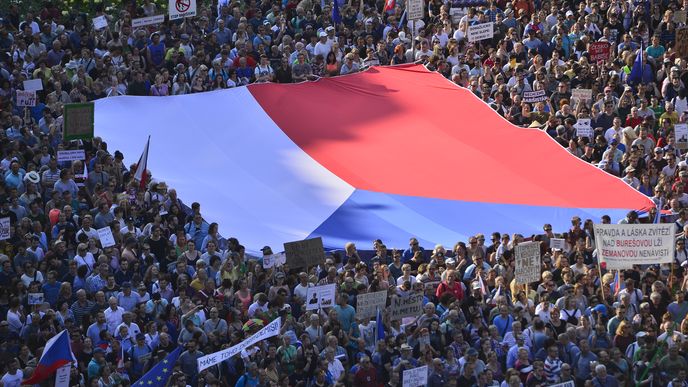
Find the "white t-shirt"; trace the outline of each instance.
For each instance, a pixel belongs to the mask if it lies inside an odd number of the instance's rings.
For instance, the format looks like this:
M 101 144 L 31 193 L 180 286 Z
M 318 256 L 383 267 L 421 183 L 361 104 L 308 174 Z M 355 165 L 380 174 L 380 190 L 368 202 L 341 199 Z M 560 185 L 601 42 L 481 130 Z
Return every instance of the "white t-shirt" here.
M 19 387 L 23 378 L 23 374 L 22 370 L 18 369 L 13 376 L 8 373 L 5 373 L 2 378 L 1 380 L 3 384 L 4 387 Z

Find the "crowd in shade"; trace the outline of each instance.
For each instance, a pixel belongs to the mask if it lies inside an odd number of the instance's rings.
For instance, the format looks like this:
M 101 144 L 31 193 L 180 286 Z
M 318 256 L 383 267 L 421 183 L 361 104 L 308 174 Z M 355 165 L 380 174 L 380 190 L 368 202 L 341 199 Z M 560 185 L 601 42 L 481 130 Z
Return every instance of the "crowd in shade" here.
M 47 341 L 66 329 L 76 361 L 71 369 L 70 386 L 108 387 L 133 385 L 178 347 L 181 353 L 157 386 L 403 386 L 406 371 L 427 365 L 427 386 L 547 386 L 568 382 L 567 386 L 688 386 L 688 325 L 687 276 L 688 167 L 686 163 L 688 104 L 685 40 L 686 8 L 680 1 L 548 0 L 426 2 L 423 19 L 410 20 L 403 1 L 225 0 L 199 3 L 194 17 L 132 27 L 132 20 L 167 14 L 168 1 L 134 0 L 121 2 L 16 2 L 0 10 L 0 219 L 9 218 L 9 234 L 0 243 L 0 386 L 15 387 L 33 374 Z M 676 224 L 675 262 L 670 265 L 646 265 L 618 271 L 606 270 L 597 259 L 592 223 L 609 220 L 572 218 L 570 229 L 554 230 L 546 223 L 538 235 L 500 234 L 499 230 L 485 230 L 450 246 L 422 246 L 411 236 L 408 246 L 385 246 L 384 239 L 325 253 L 313 266 L 267 265 L 283 247 L 242 246 L 240 228 L 223 237 L 203 216 L 202 205 L 183 198 L 154 175 L 143 184 L 135 177 L 137 156 L 107 148 L 107 139 L 63 140 L 64 105 L 124 95 L 163 97 L 245 86 L 257 82 L 304 82 L 404 63 L 420 63 L 477 96 L 512 124 L 546 131 L 570 153 L 618 177 L 654 200 L 663 213 L 662 222 Z M 541 244 L 540 281 L 521 285 L 515 278 L 515 246 L 528 240 Z M 241 343 L 275 319 L 280 319 L 280 334 L 261 341 L 201 372 L 196 359 Z M 373 316 L 361 317 L 357 299 L 366 293 L 386 291 L 385 305 Z M 36 107 L 17 107 L 16 95 L 29 79 L 42 81 Z M 332 304 L 307 309 L 309 287 L 335 285 Z M 424 302 L 416 316 L 392 316 L 393 304 L 420 295 Z M 58 150 L 84 150 L 85 159 L 58 163 Z M 475 25 L 492 23 L 485 39 L 474 40 Z M 98 229 L 109 228 L 116 244 L 104 247 Z M 562 248 L 549 248 L 553 238 L 565 239 Z M 621 223 L 641 222 L 633 211 Z M 590 195 L 605 187 L 590 187 Z

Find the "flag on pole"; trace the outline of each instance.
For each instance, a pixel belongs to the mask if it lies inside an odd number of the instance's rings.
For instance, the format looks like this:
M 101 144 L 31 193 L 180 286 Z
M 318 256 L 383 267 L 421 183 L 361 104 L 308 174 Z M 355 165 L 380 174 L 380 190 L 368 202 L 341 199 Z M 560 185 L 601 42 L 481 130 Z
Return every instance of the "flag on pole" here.
M 628 76 L 628 83 L 634 85 L 642 83 L 643 67 L 643 49 L 642 44 L 637 54 L 631 70 Z
M 385 1 L 384 12 L 386 12 L 393 11 L 395 7 L 395 0 L 387 0 Z
M 404 11 L 401 16 L 398 25 L 400 30 L 403 30 L 404 26 L 405 22 L 406 24 L 407 12 L 405 8 Z
M 661 213 L 663 206 L 663 201 L 661 197 L 660 200 L 656 208 L 657 210 L 655 216 L 654 223 L 660 223 L 661 221 Z
M 338 24 L 342 22 L 342 18 L 340 13 L 339 4 L 338 0 L 334 0 L 333 4 L 332 19 L 335 24 Z
M 619 270 L 616 270 L 615 275 L 613 280 L 610 284 L 611 290 L 613 295 L 616 295 L 620 290 L 621 281 L 620 280 Z
M 137 164 L 136 170 L 134 178 L 140 182 L 140 189 L 144 190 L 147 183 L 146 179 L 147 181 L 148 174 L 146 173 L 147 169 L 147 164 L 149 149 L 150 140 L 150 136 L 149 136 L 146 144 L 142 154 Z
M 376 342 L 380 340 L 384 340 L 385 338 L 385 333 L 381 310 L 378 307 L 376 317 Z
M 171 352 L 160 362 L 152 368 L 140 379 L 135 383 L 131 386 L 143 387 L 141 386 L 165 386 L 172 373 L 174 367 L 180 354 L 181 347 L 178 347 Z
M 59 368 L 77 361 L 72 352 L 68 331 L 63 329 L 60 333 L 53 337 L 46 343 L 39 361 L 31 377 L 22 381 L 22 384 L 38 384 L 54 374 Z

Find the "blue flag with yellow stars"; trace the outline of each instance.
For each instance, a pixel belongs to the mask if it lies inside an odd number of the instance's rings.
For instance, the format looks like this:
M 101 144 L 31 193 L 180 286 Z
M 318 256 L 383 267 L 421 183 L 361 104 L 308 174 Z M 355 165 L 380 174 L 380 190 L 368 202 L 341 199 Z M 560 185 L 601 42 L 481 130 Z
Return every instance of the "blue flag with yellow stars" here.
M 131 385 L 136 387 L 143 386 L 162 386 L 166 385 L 169 378 L 172 374 L 174 366 L 180 354 L 181 347 L 178 347 L 167 355 L 164 360 L 161 361 L 152 368 L 140 379 Z

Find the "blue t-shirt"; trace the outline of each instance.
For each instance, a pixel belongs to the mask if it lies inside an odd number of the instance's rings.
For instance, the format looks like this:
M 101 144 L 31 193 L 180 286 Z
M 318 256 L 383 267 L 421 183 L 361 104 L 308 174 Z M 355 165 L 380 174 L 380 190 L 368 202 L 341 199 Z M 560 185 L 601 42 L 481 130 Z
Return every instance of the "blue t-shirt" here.
M 347 304 L 343 307 L 339 305 L 335 306 L 334 309 L 337 313 L 339 322 L 340 322 L 344 331 L 347 332 L 350 330 L 351 326 L 354 321 L 355 315 L 355 311 L 352 306 Z

